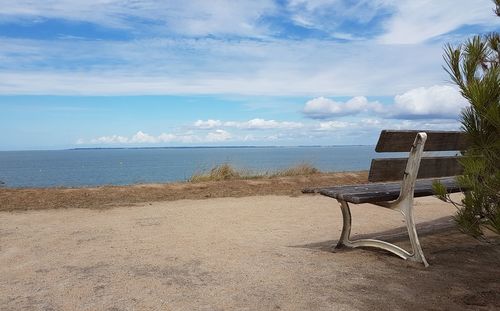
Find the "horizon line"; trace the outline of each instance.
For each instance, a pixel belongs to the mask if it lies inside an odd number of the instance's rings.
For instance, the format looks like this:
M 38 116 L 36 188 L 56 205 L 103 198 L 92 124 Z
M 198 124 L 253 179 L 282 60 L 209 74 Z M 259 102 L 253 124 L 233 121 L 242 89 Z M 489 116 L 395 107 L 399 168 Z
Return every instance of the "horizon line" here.
M 229 149 L 248 148 L 283 148 L 292 147 L 297 148 L 332 147 L 340 147 L 363 146 L 374 146 L 374 144 L 339 144 L 337 145 L 261 145 L 228 145 L 206 146 L 154 146 L 132 147 L 79 147 L 73 148 L 51 149 L 33 149 L 11 150 L 0 150 L 0 152 L 13 152 L 36 151 L 68 151 L 91 150 L 115 150 L 138 149 L 210 149 L 225 148 Z

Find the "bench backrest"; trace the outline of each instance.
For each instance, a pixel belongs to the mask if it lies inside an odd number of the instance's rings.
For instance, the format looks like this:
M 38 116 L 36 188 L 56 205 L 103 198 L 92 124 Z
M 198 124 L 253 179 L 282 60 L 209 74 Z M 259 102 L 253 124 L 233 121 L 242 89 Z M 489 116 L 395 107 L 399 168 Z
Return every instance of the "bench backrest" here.
M 417 134 L 423 132 L 427 134 L 427 139 L 423 141 L 423 151 L 462 151 L 466 149 L 468 145 L 466 137 L 464 132 L 454 131 L 421 131 L 413 130 L 409 131 L 397 130 L 382 130 L 375 152 L 411 152 L 415 144 L 418 140 Z M 430 157 L 422 157 L 420 160 L 417 178 L 427 178 L 453 176 L 458 175 L 462 173 L 462 168 L 458 161 L 459 156 L 432 156 Z M 378 158 L 372 160 L 371 166 L 368 178 L 370 182 L 378 182 L 402 180 L 407 170 L 408 158 Z

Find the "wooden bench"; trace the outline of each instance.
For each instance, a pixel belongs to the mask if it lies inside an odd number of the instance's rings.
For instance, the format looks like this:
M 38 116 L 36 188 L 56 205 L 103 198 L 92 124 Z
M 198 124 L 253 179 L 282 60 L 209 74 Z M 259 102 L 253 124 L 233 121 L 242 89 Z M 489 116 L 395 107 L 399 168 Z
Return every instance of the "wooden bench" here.
M 459 156 L 435 156 L 423 157 L 424 151 L 452 151 L 465 150 L 467 146 L 465 134 L 461 132 L 449 131 L 408 131 L 382 130 L 375 152 L 409 152 L 409 158 L 381 158 L 372 160 L 368 180 L 372 183 L 312 189 L 303 189 L 305 193 L 315 192 L 339 200 L 343 218 L 343 229 L 336 248 L 349 247 L 372 247 L 384 249 L 404 259 L 423 263 L 427 267 L 428 265 L 418 239 L 413 213 L 413 198 L 434 195 L 432 185 L 434 180 L 440 180 L 447 188 L 449 192 L 459 192 L 460 188 L 453 176 L 461 174 L 462 168 L 458 161 Z M 359 204 L 364 203 L 369 203 L 401 212 L 405 220 L 412 249 L 410 253 L 396 245 L 384 241 L 373 239 L 366 239 L 350 240 L 351 224 L 351 216 L 349 203 Z M 400 182 L 387 182 L 398 180 Z

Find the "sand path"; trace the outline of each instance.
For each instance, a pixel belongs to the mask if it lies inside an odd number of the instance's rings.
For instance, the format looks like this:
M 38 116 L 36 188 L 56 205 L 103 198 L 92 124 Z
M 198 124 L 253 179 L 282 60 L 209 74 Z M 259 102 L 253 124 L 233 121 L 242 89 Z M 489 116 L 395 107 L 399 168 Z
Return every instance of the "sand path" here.
M 267 196 L 162 202 L 102 210 L 66 209 L 0 213 L 0 310 L 317 310 L 493 310 L 500 307 L 500 243 L 484 244 L 461 234 L 454 228 L 450 219 L 455 209 L 431 197 L 418 199 L 416 216 L 422 227 L 421 241 L 431 266 L 426 269 L 418 264 L 409 263 L 382 252 L 359 249 L 334 253 L 330 247 L 338 238 L 341 227 L 341 213 L 335 201 L 326 197 L 309 195 L 297 197 Z M 405 236 L 392 229 L 403 225 L 398 213 L 367 205 L 353 208 L 353 233 L 383 235 L 394 241 L 402 240 Z

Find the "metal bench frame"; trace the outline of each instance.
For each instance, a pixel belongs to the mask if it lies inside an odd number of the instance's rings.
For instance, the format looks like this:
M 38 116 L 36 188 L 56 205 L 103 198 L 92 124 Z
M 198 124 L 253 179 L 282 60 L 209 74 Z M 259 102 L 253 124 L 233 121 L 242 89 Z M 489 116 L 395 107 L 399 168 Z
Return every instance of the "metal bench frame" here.
M 426 132 L 419 132 L 416 136 L 409 155 L 401 186 L 399 197 L 393 201 L 371 203 L 389 209 L 401 212 L 405 220 L 412 249 L 411 253 L 398 246 L 381 240 L 373 239 L 364 239 L 350 240 L 351 226 L 351 214 L 348 202 L 344 200 L 338 199 L 341 208 L 343 219 L 343 227 L 340 239 L 336 247 L 337 248 L 349 247 L 353 248 L 360 247 L 372 247 L 382 249 L 390 252 L 406 260 L 414 261 L 423 263 L 425 267 L 429 266 L 421 247 L 418 237 L 415 224 L 413 212 L 414 189 L 427 136 Z

